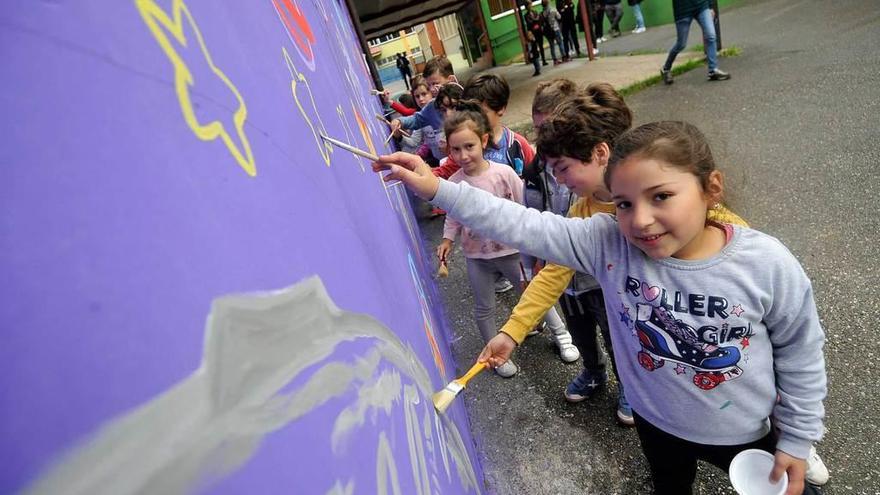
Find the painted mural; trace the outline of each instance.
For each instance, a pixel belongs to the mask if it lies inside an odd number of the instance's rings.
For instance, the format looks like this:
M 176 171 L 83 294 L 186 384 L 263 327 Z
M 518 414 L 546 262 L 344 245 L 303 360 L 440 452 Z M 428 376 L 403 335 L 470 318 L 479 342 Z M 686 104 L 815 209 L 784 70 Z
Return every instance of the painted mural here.
M 404 190 L 384 184 L 363 159 L 325 144 L 323 133 L 371 152 L 385 152 L 386 126 L 373 116 L 381 111 L 344 0 L 262 0 L 257 2 L 160 0 L 92 1 L 75 3 L 24 2 L 0 11 L 0 49 L 6 68 L 0 98 L 6 118 L 0 124 L 0 252 L 2 346 L 0 359 L 0 493 L 200 493 L 417 494 L 482 493 L 482 475 L 461 403 L 437 416 L 429 397 L 456 375 L 437 293 Z

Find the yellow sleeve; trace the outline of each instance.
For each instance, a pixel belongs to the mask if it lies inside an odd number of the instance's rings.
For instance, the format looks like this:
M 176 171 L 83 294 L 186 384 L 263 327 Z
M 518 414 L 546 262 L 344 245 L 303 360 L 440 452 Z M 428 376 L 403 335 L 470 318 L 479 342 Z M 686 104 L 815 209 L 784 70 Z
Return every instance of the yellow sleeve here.
M 576 270 L 564 266 L 553 264 L 547 264 L 530 283 L 512 312 L 511 316 L 500 330 L 510 336 L 519 344 L 525 339 L 527 333 L 543 318 L 546 313 L 557 301 L 569 284 Z

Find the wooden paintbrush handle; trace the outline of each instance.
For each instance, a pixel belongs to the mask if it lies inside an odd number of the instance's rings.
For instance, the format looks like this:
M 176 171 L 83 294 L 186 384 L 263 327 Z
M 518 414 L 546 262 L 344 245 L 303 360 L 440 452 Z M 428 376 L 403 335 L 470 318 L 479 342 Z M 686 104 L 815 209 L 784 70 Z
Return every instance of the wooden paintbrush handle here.
M 467 373 L 455 381 L 460 383 L 463 387 L 475 376 L 485 369 L 486 369 L 487 365 L 486 363 L 477 363 L 473 365 Z

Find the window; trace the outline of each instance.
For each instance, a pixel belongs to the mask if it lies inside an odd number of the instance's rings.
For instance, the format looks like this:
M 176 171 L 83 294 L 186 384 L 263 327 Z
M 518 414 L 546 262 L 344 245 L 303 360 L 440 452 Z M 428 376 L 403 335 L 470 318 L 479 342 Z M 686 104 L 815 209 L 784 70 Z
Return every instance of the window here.
M 368 41 L 368 45 L 375 46 L 386 42 L 391 41 L 400 37 L 398 32 L 392 32 L 370 40 Z
M 400 31 L 390 33 L 386 34 L 379 37 L 368 40 L 368 46 L 376 46 L 386 42 L 394 40 L 400 38 Z M 410 27 L 403 31 L 407 34 L 411 34 L 415 31 L 415 27 Z
M 490 16 L 495 16 L 514 9 L 514 0 L 488 0 L 488 4 L 490 13 Z

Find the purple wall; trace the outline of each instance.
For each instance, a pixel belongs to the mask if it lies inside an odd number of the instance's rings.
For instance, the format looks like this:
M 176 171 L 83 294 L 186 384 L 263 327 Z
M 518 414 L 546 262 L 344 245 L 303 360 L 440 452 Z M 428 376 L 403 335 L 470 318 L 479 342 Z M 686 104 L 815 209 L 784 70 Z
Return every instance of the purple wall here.
M 392 488 L 395 476 L 401 493 L 464 493 L 480 491 L 482 477 L 462 404 L 456 404 L 440 419 L 430 407 L 430 395 L 455 375 L 437 294 L 407 201 L 399 187 L 386 188 L 364 160 L 319 144 L 318 131 L 380 153 L 386 127 L 373 116 L 380 110 L 343 0 L 188 1 L 161 0 L 95 1 L 70 3 L 24 2 L 0 11 L 0 53 L 4 62 L 0 159 L 0 326 L 0 493 L 15 492 L 56 476 L 80 478 L 75 462 L 123 420 L 149 407 L 160 408 L 159 397 L 185 402 L 194 398 L 168 396 L 177 385 L 194 383 L 205 368 L 205 344 L 213 331 L 207 319 L 222 296 L 284 289 L 316 275 L 331 301 L 346 313 L 367 315 L 378 329 L 363 338 L 334 341 L 320 360 L 296 370 L 276 393 L 295 393 L 329 363 L 356 365 L 389 328 L 411 360 L 412 369 L 385 353 L 366 379 L 257 436 L 249 455 L 230 464 L 209 452 L 199 458 L 196 479 L 183 479 L 178 490 L 240 493 L 375 493 L 383 477 Z M 343 412 L 382 374 L 400 377 L 400 385 L 384 387 L 392 402 L 366 409 L 365 422 L 350 429 L 342 447 L 330 444 Z M 117 488 L 141 490 L 163 474 L 161 465 L 142 484 Z M 437 430 L 432 439 L 411 437 L 424 426 Z M 314 351 L 305 340 L 289 357 Z M 245 341 L 249 330 L 232 325 Z M 458 450 L 446 440 L 463 438 Z M 418 393 L 407 397 L 407 385 Z

